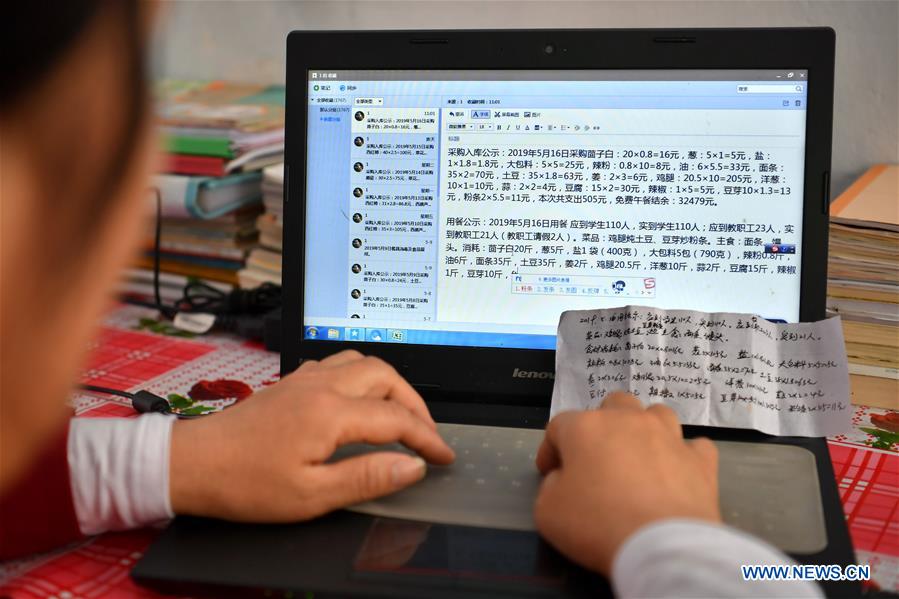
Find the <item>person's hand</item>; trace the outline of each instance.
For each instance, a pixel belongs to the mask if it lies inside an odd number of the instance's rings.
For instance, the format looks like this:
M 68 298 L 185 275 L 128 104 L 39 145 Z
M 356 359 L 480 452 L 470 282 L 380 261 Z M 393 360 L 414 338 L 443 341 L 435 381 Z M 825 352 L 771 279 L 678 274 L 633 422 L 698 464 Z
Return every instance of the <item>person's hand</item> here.
M 348 350 L 318 362 L 307 362 L 283 380 L 219 414 L 175 423 L 171 440 L 170 493 L 174 513 L 210 516 L 242 521 L 278 522 L 308 519 L 342 507 L 394 492 L 422 479 L 427 466 L 421 458 L 397 452 L 377 452 L 326 464 L 338 446 L 358 442 L 377 444 L 401 442 L 434 464 L 449 464 L 455 455 L 437 433 L 435 424 L 419 394 L 386 362 Z
M 717 476 L 717 448 L 706 438 L 685 441 L 676 414 L 662 404 L 646 408 L 631 394 L 618 392 L 607 395 L 600 409 L 588 412 L 564 412 L 548 423 L 545 437 L 536 457 L 537 467 L 545 475 L 535 505 L 535 520 L 539 532 L 558 550 L 582 566 L 609 575 L 615 554 L 626 539 L 644 525 L 667 518 L 689 518 L 720 522 Z

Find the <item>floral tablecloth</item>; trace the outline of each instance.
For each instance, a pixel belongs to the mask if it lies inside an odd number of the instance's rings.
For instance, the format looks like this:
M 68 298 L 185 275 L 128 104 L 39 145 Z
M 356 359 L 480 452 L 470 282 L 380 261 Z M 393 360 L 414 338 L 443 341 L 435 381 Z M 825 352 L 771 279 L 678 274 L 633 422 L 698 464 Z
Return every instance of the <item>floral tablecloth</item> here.
M 227 404 L 279 380 L 279 356 L 258 346 L 224 334 L 189 338 L 154 320 L 152 313 L 140 308 L 122 307 L 109 315 L 97 340 L 93 343 L 90 363 L 82 378 L 85 383 L 122 389 L 143 388 L 167 397 L 183 409 L 201 411 Z M 872 586 L 899 592 L 899 412 L 856 406 L 851 432 L 828 440 L 840 494 L 859 563 L 872 565 Z M 151 528 L 121 533 L 107 533 L 50 553 L 0 565 L 0 596 L 17 598 L 104 599 L 123 597 L 155 597 L 159 595 L 134 585 L 128 572 L 160 531 Z M 91 393 L 78 393 L 73 399 L 77 417 L 134 417 L 128 400 Z

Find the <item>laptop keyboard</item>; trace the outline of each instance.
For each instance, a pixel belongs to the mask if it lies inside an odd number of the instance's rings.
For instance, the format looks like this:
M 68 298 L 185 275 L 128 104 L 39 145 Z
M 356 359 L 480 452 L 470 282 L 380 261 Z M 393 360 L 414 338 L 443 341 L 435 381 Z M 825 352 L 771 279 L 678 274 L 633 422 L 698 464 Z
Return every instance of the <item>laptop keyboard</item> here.
M 534 530 L 533 505 L 541 478 L 534 463 L 536 452 L 543 437 L 543 430 L 438 423 L 438 431 L 456 452 L 456 462 L 448 466 L 429 466 L 427 475 L 421 482 L 393 495 L 354 506 L 348 509 L 372 515 L 438 523 L 527 531 Z M 826 547 L 826 534 L 814 455 L 806 449 L 788 445 L 736 442 L 715 442 L 719 449 L 719 478 L 721 511 L 725 522 L 762 538 L 786 552 L 813 553 Z M 333 460 L 369 452 L 378 449 L 368 445 L 353 445 L 339 449 Z M 381 448 L 411 453 L 397 444 Z

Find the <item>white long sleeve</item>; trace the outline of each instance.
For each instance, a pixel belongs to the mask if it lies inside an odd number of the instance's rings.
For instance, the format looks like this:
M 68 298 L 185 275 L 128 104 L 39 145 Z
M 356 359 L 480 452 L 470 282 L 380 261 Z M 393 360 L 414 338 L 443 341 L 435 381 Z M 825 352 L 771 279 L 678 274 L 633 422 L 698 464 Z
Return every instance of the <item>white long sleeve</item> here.
M 157 414 L 146 414 L 136 418 L 76 418 L 71 421 L 67 448 L 74 507 L 81 532 L 87 536 L 107 531 L 133 528 L 168 519 L 173 517 L 169 494 L 169 469 L 171 433 L 174 417 Z
M 618 599 L 668 597 L 768 597 L 815 598 L 824 596 L 817 584 L 806 581 L 744 581 L 740 565 L 795 564 L 791 558 L 761 540 L 728 526 L 711 524 L 695 520 L 673 519 L 647 525 L 639 530 L 627 540 L 616 555 L 612 569 L 612 584 Z

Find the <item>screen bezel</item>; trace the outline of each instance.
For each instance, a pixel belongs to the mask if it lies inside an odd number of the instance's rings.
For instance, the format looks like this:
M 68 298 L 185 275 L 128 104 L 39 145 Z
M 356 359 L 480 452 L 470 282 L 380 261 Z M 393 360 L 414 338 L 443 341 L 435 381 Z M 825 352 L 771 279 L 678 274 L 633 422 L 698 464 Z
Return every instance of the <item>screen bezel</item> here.
M 554 351 L 543 350 L 303 340 L 305 236 L 306 123 L 308 99 L 308 74 L 309 70 L 450 69 L 460 70 L 613 69 L 804 69 L 808 71 L 803 222 L 800 285 L 800 322 L 822 319 L 825 311 L 828 216 L 833 94 L 834 32 L 829 28 L 784 28 L 772 29 L 629 30 L 484 30 L 462 31 L 293 31 L 287 37 L 286 118 L 284 203 L 284 239 L 281 374 L 294 370 L 305 359 L 319 359 L 345 349 L 354 349 L 386 359 L 424 393 L 460 401 L 489 402 L 525 406 L 549 406 L 552 379 L 512 377 L 514 371 L 554 372 Z M 544 51 L 549 44 L 555 49 L 551 54 Z

